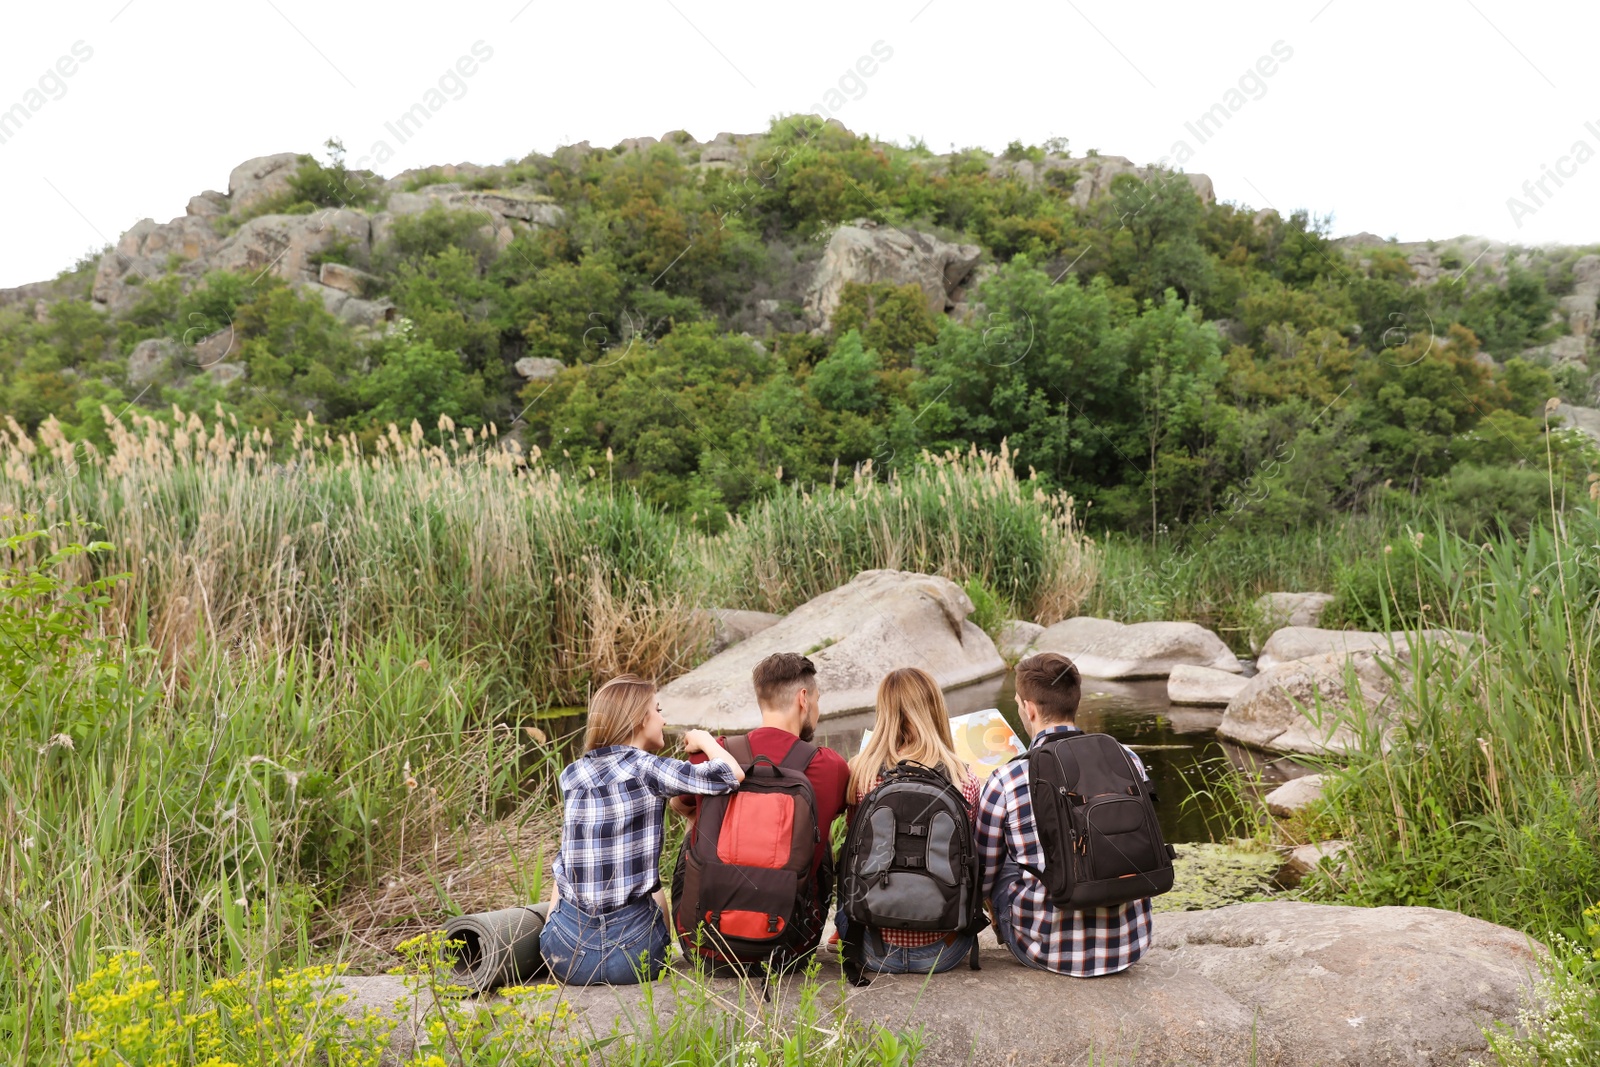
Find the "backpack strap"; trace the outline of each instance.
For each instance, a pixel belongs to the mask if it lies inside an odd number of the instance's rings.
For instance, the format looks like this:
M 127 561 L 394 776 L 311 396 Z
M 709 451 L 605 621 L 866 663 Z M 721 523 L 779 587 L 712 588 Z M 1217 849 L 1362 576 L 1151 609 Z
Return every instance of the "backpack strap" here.
M 815 744 L 797 738 L 783 759 L 778 763 L 778 767 L 804 772 L 820 750 Z M 742 738 L 748 750 L 748 738 Z
M 736 735 L 727 737 L 723 741 L 723 747 L 734 757 L 741 767 L 748 770 L 755 760 L 755 756 L 747 735 Z

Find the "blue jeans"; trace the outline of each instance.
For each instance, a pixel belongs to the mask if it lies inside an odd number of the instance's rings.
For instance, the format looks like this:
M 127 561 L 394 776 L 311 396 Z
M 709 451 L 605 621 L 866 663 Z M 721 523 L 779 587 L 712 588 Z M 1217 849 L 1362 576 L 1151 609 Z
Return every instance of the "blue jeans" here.
M 648 897 L 595 917 L 584 912 L 567 900 L 560 900 L 541 932 L 540 950 L 554 981 L 577 985 L 609 984 L 614 985 L 637 984 L 642 980 L 654 981 L 665 969 L 669 936 L 664 917 L 653 898 Z
M 942 940 L 923 947 L 909 948 L 891 945 L 869 930 L 863 940 L 863 971 L 894 974 L 937 974 L 950 970 L 968 957 L 976 941 L 976 934 L 959 934 L 948 944 Z M 836 924 L 843 944 L 847 928 L 847 919 L 842 910 L 836 914 Z
M 1021 946 L 1012 921 L 1012 904 L 1016 897 L 1022 873 L 1021 868 L 1013 857 L 1007 854 L 997 870 L 991 898 L 992 916 L 997 938 L 1024 966 L 1045 971 L 1049 969 L 1029 956 Z

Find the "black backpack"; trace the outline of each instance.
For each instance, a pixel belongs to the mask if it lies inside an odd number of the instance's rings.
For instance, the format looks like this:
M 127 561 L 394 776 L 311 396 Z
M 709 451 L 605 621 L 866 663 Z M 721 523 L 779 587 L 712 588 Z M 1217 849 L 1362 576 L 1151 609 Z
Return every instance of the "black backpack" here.
M 1169 891 L 1173 887 L 1175 850 L 1164 842 L 1148 783 L 1142 780 L 1125 748 L 1108 734 L 1074 732 L 1049 737 L 1017 759 L 1028 760 L 1028 779 L 1033 813 L 1046 860 L 1043 871 L 1024 866 L 1044 883 L 1051 903 L 1058 909 L 1076 911 L 1121 905 Z
M 841 951 L 846 974 L 856 985 L 862 984 L 863 943 L 869 927 L 903 930 L 975 933 L 988 924 L 982 907 L 980 866 L 965 798 L 941 771 L 905 759 L 883 773 L 881 782 L 860 801 L 840 857 L 840 903 L 848 924 Z M 973 969 L 979 969 L 975 944 L 970 961 Z

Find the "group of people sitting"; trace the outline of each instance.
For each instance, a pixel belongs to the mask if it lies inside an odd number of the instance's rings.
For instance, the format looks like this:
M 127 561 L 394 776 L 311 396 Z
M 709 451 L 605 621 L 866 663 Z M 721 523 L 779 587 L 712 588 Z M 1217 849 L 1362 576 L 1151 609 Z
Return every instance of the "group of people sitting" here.
M 714 968 L 786 970 L 816 953 L 838 888 L 836 922 L 846 973 L 939 973 L 969 959 L 977 967 L 977 934 L 992 921 L 998 940 L 1026 967 L 1084 978 L 1124 971 L 1144 954 L 1151 941 L 1151 907 L 1144 873 L 1093 881 L 1090 837 L 1101 851 L 1138 849 L 1144 827 L 1108 838 L 1035 789 L 1079 803 L 1074 782 L 1102 776 L 1100 828 L 1152 819 L 1144 767 L 1133 752 L 1075 726 L 1082 680 L 1068 657 L 1037 654 L 1016 667 L 1016 698 L 1031 757 L 1004 764 L 980 783 L 955 751 L 945 701 L 933 676 L 917 668 L 894 669 L 878 685 L 871 737 L 853 760 L 812 742 L 820 712 L 816 667 L 803 655 L 780 652 L 761 661 L 752 672 L 762 723 L 745 735 L 719 738 L 696 728 L 682 737 L 688 761 L 664 757 L 664 720 L 654 684 L 636 676 L 620 676 L 599 687 L 590 702 L 583 755 L 562 771 L 563 835 L 540 948 L 553 979 L 574 984 L 628 984 L 660 976 L 675 933 L 686 956 L 698 955 Z M 675 869 L 670 913 L 659 874 L 667 809 L 690 821 Z M 1112 771 L 1105 771 L 1088 745 L 1051 744 L 1070 738 L 1110 742 Z M 831 828 L 842 813 L 848 821 L 846 840 L 836 859 Z

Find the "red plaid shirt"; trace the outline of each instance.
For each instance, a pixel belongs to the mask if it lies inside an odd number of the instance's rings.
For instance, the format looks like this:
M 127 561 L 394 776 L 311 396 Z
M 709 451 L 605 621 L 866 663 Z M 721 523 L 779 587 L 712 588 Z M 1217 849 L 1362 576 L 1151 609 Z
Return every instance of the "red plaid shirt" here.
M 985 783 L 979 803 L 975 840 L 983 865 L 983 891 L 997 915 L 1008 914 L 1023 951 L 1034 961 L 1056 972 L 1085 978 L 1126 970 L 1146 952 L 1152 937 L 1151 904 L 1147 897 L 1122 906 L 1063 912 L 1050 904 L 1044 884 L 1026 869 L 1021 871 L 1019 882 L 1000 887 L 1000 897 L 995 897 L 997 871 L 1005 857 L 1042 870 L 1046 860 L 1032 810 L 1027 761 L 1017 760 L 997 769 Z M 1032 738 L 1031 749 L 1045 737 L 1078 730 L 1074 726 L 1060 725 L 1043 728 Z M 1141 760 L 1129 750 L 1140 776 L 1149 779 Z

